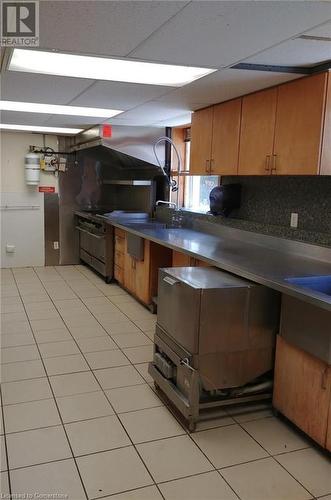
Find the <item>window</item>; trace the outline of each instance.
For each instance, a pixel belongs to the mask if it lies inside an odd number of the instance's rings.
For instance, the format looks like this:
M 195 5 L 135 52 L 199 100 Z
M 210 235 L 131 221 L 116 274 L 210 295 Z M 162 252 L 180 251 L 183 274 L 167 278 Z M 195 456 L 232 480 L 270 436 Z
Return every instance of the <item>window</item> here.
M 203 212 L 207 212 L 210 208 L 209 199 L 209 193 L 214 187 L 219 185 L 219 176 L 186 176 L 185 179 L 184 202 L 184 208 L 195 211 Z
M 172 150 L 172 166 L 171 173 L 172 179 L 176 181 L 178 190 L 170 192 L 170 200 L 180 207 L 190 210 L 206 213 L 210 209 L 209 200 L 209 193 L 214 187 L 219 185 L 219 176 L 189 176 L 190 156 L 190 127 L 176 128 L 172 129 L 172 138 L 182 158 L 181 171 L 178 173 L 177 160 Z

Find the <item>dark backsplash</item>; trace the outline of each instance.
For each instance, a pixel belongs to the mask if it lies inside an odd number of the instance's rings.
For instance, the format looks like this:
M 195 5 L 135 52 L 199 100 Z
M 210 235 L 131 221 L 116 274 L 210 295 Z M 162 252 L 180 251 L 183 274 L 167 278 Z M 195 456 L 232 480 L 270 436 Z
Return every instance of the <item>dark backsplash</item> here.
M 242 197 L 241 208 L 231 214 L 231 218 L 241 219 L 264 224 L 269 224 L 289 228 L 291 212 L 298 213 L 298 230 L 326 233 L 331 233 L 331 177 L 325 176 L 309 176 L 305 177 L 285 176 L 280 177 L 264 176 L 260 177 L 246 176 L 238 177 L 223 177 L 223 183 L 239 182 L 242 186 Z
M 241 208 L 233 212 L 226 222 L 229 226 L 233 223 L 237 228 L 241 221 L 247 229 L 251 226 L 254 230 L 273 235 L 324 245 L 331 246 L 331 176 L 326 176 L 242 176 L 238 177 L 223 177 L 222 182 L 225 184 L 238 181 L 242 186 L 242 195 Z M 298 229 L 290 228 L 290 218 L 292 212 L 298 213 Z
M 232 212 L 230 216 L 226 218 L 219 216 L 206 215 L 183 211 L 184 218 L 188 222 L 193 218 L 203 219 L 207 221 L 241 229 L 304 242 L 331 247 L 331 176 L 245 176 L 233 177 L 227 176 L 222 178 L 222 184 L 238 183 L 242 184 L 242 197 L 240 209 Z M 290 228 L 290 218 L 292 212 L 298 213 L 298 229 Z

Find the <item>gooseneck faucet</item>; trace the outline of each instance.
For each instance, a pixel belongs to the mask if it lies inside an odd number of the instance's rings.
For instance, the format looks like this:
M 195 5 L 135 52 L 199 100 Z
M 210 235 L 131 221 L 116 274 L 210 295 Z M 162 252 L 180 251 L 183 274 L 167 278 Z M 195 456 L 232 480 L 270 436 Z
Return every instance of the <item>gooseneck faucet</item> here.
M 171 208 L 175 209 L 176 210 L 178 209 L 177 204 L 174 202 L 161 200 L 157 200 L 159 201 L 156 201 L 156 206 L 163 205 L 167 205 Z

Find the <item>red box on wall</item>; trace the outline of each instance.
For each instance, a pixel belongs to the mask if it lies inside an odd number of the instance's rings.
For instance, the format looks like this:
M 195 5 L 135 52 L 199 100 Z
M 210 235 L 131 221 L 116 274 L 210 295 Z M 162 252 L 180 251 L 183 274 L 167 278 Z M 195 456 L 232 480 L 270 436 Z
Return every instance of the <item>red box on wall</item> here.
M 39 192 L 48 193 L 55 193 L 55 187 L 47 186 L 39 186 Z

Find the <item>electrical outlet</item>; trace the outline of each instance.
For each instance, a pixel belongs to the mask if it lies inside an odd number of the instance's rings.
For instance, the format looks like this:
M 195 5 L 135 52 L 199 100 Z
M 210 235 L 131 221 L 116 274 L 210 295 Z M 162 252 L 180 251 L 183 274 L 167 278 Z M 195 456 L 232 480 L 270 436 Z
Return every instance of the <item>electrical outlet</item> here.
M 54 250 L 58 250 L 59 248 L 59 242 L 57 241 L 55 241 L 54 240 L 53 245 Z
M 298 226 L 298 213 L 291 213 L 290 226 L 290 227 L 295 228 L 299 227 Z
M 10 244 L 6 244 L 6 253 L 15 253 L 15 245 Z

